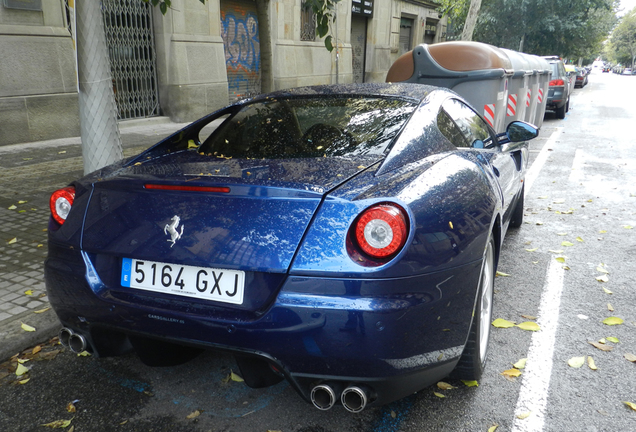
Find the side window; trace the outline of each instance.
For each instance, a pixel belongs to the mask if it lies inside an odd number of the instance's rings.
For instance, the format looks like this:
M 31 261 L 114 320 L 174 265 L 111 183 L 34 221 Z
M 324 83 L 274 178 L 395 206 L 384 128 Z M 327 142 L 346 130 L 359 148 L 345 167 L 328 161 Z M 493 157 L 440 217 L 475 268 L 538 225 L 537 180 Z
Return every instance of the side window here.
M 469 147 L 462 133 L 454 122 L 445 110 L 441 109 L 439 113 L 437 118 L 437 122 L 438 128 L 447 139 L 453 144 L 457 147 Z
M 445 112 L 459 130 L 464 139 L 464 143 L 458 143 L 456 139 L 450 141 L 458 147 L 464 147 L 483 148 L 494 142 L 487 124 L 477 113 L 461 101 L 454 99 L 448 99 L 442 106 L 441 112 Z M 438 124 L 440 116 L 438 116 Z

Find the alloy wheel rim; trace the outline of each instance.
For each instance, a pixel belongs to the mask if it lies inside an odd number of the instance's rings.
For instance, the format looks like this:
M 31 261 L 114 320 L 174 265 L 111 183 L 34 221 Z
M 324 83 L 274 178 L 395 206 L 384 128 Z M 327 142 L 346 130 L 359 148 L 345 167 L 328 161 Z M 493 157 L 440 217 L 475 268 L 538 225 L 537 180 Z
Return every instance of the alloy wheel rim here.
M 492 306 L 494 282 L 493 277 L 494 254 L 491 242 L 489 242 L 484 257 L 484 264 L 482 272 L 482 289 L 480 301 L 480 315 L 479 338 L 479 348 L 480 362 L 483 364 L 486 358 L 486 350 L 489 338 L 490 328 L 490 324 L 492 313 Z

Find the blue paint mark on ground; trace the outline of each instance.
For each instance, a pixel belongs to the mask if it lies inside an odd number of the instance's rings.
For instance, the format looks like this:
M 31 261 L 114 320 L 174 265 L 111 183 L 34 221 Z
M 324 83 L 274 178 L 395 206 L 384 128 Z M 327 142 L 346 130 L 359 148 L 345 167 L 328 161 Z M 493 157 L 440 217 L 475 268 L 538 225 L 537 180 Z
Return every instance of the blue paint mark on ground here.
M 401 423 L 407 418 L 416 396 L 413 395 L 392 403 L 383 407 L 380 417 L 375 422 L 372 427 L 372 432 L 393 432 L 400 429 Z M 394 418 L 392 413 L 396 416 Z
M 99 366 L 94 366 L 109 382 L 117 384 L 125 388 L 131 389 L 140 393 L 143 393 L 146 389 L 150 388 L 150 384 L 140 381 L 126 378 L 117 375 L 113 372 Z

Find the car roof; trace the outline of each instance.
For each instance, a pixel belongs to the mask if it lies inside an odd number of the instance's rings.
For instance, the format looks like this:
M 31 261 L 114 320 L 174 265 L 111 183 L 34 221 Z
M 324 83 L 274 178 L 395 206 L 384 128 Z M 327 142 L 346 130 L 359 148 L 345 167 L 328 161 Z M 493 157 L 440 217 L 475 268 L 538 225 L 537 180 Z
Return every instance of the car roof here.
M 385 97 L 389 96 L 401 98 L 410 99 L 416 102 L 422 102 L 432 91 L 439 91 L 448 92 L 449 95 L 454 94 L 447 89 L 423 84 L 409 83 L 365 83 L 363 84 L 345 84 L 323 85 L 293 88 L 256 96 L 256 97 L 238 102 L 239 103 L 251 102 L 273 98 L 281 97 L 330 96 L 340 96 L 347 95 L 356 96 Z

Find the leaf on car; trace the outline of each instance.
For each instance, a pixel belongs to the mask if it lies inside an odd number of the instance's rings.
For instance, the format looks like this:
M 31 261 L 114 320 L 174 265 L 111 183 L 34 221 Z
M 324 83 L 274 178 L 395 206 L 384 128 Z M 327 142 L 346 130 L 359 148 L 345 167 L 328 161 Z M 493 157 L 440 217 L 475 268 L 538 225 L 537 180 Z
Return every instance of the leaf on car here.
M 503 272 L 497 271 L 496 274 L 496 276 L 504 277 L 508 277 L 511 275 Z
M 568 241 L 563 241 L 561 244 L 561 246 L 570 247 L 574 245 L 574 244 Z
M 244 382 L 244 380 L 243 378 L 232 371 L 231 372 L 230 376 L 232 381 L 239 382 Z
M 193 419 L 201 415 L 201 411 L 200 410 L 196 410 L 185 417 L 187 418 L 185 419 Z
M 70 420 L 57 420 L 50 423 L 45 424 L 41 424 L 41 426 L 52 428 L 67 428 L 71 423 L 72 419 Z
M 590 356 L 587 357 L 587 361 L 588 367 L 592 370 L 597 370 L 598 368 L 595 364 L 595 363 L 592 357 Z
M 16 370 L 15 372 L 16 376 L 21 376 L 28 372 L 29 370 L 28 368 L 23 365 L 19 363 L 17 366 Z
M 455 389 L 455 387 L 445 382 L 441 381 L 436 384 L 439 389 L 444 390 L 448 390 Z
M 519 324 L 516 326 L 523 330 L 530 331 L 539 331 L 540 327 L 536 322 L 532 321 L 528 321 Z
M 598 276 L 595 279 L 600 282 L 609 282 L 609 279 L 607 275 L 606 274 L 602 274 L 604 275 Z
M 569 359 L 568 361 L 568 365 L 573 368 L 578 368 L 582 367 L 585 362 L 585 356 L 581 356 L 583 357 L 574 357 Z
M 527 358 L 522 358 L 512 365 L 517 369 L 524 369 L 526 365 L 527 361 Z
M 503 371 L 501 374 L 502 375 L 507 378 L 514 378 L 519 377 L 522 373 L 521 371 L 515 368 L 514 368 Z
M 7 241 L 8 244 L 13 244 L 17 242 L 17 237 L 15 237 Z
M 613 350 L 613 346 L 610 346 L 602 343 L 596 342 L 587 342 L 590 344 L 600 350 L 607 352 Z
M 619 343 L 619 339 L 615 337 L 607 337 L 606 339 L 611 342 L 615 343 Z
M 609 325 L 611 326 L 615 325 L 619 325 L 623 324 L 624 321 L 621 318 L 617 317 L 609 317 L 603 320 L 603 324 Z
M 636 411 L 636 404 L 632 403 L 633 402 L 623 401 L 623 403 L 627 405 L 631 409 Z
M 631 362 L 636 362 L 636 355 L 630 353 L 626 353 L 625 355 L 624 353 L 624 358 Z
M 604 287 L 603 288 L 604 292 L 607 294 L 613 294 L 613 292 L 608 289 Z
M 532 413 L 531 411 L 527 411 L 527 412 L 520 413 L 516 415 L 516 417 L 522 420 L 523 420 L 529 417 Z
M 479 386 L 478 381 L 474 380 L 461 380 L 463 384 L 467 386 L 468 387 L 477 387 Z
M 434 395 L 439 398 L 445 398 L 446 396 L 438 392 L 434 392 Z
M 493 326 L 499 328 L 509 328 L 515 326 L 515 323 L 501 318 L 496 318 L 492 323 Z
M 31 332 L 35 332 L 36 330 L 35 328 L 27 324 L 23 323 L 21 323 L 21 327 L 24 331 Z

